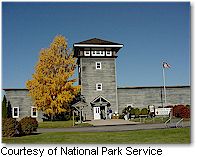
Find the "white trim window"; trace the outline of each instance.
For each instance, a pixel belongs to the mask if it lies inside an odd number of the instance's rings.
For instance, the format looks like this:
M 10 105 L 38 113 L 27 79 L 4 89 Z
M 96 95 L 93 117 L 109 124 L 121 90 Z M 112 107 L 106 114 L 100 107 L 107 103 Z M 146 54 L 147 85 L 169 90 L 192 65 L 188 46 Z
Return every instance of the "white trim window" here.
M 112 51 L 106 51 L 106 56 L 112 56 Z
M 92 56 L 105 56 L 105 55 L 104 51 L 92 51 Z
M 84 56 L 90 56 L 90 51 L 84 51 Z
M 31 108 L 31 116 L 32 118 L 36 118 L 37 116 L 37 108 L 33 106 Z
M 96 69 L 102 69 L 101 62 L 96 62 Z
M 97 83 L 96 86 L 96 90 L 98 91 L 102 91 L 102 83 Z
M 12 117 L 15 118 L 19 118 L 19 107 L 13 107 L 12 112 Z

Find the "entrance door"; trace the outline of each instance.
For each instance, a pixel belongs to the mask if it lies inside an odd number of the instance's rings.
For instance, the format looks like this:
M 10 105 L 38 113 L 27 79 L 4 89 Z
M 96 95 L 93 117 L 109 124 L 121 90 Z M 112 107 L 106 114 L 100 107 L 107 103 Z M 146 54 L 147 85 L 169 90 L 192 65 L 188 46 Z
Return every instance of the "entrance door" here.
M 101 119 L 101 112 L 100 114 L 101 110 L 100 112 L 100 107 L 93 107 L 94 109 L 94 120 L 98 120 Z

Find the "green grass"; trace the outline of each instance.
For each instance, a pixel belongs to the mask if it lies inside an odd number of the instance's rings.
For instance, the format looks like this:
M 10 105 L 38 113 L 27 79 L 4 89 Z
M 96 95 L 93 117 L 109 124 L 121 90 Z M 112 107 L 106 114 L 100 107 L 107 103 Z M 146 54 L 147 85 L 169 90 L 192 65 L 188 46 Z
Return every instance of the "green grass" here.
M 186 144 L 190 143 L 190 128 L 177 128 L 173 129 L 169 129 L 147 130 L 130 131 L 120 132 L 55 132 L 45 133 L 20 137 L 8 138 L 3 138 L 2 142 L 5 143 L 37 143 L 35 144 L 41 143 L 52 144 L 59 143 L 57 144 L 64 143 L 75 143 L 82 144 L 80 143 L 89 144 L 130 144 L 128 143 L 133 144 L 142 143 L 140 144 L 149 143 L 153 144 L 156 143 L 168 144 L 166 143 L 175 144 Z
M 66 128 L 73 127 L 73 121 L 71 120 L 69 121 L 53 121 L 39 122 L 38 128 Z M 80 124 L 76 124 L 75 127 L 80 127 L 93 126 L 90 124 L 86 123 L 82 123 Z

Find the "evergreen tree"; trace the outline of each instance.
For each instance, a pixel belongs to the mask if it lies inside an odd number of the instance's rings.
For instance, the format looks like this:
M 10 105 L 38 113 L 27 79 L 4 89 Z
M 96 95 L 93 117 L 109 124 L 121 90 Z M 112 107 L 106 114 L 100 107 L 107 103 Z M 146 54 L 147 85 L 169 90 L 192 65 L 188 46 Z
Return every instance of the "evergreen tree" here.
M 6 103 L 7 105 L 7 100 L 5 96 L 6 95 L 4 95 L 2 103 L 2 119 L 8 118 L 7 117 L 7 108 Z

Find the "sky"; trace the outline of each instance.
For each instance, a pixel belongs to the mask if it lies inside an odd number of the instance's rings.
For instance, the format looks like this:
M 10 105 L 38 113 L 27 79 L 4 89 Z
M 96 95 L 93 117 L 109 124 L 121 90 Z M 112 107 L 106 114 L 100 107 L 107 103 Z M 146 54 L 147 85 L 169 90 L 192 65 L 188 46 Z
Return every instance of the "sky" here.
M 162 61 L 165 61 L 171 65 L 171 68 L 165 70 L 166 80 L 166 85 L 190 85 L 190 10 L 190 2 L 175 2 L 171 3 L 167 2 L 148 3 L 140 2 L 110 3 L 106 2 L 102 3 L 75 3 L 71 2 L 57 3 L 52 3 L 2 2 L 2 88 L 25 88 L 25 82 L 32 77 L 34 71 L 34 67 L 38 60 L 40 49 L 48 47 L 56 35 L 60 34 L 66 37 L 71 49 L 73 44 L 79 42 L 92 38 L 99 38 L 123 44 L 124 46 L 119 52 L 116 60 L 117 80 L 118 86 L 163 86 L 162 69 Z

